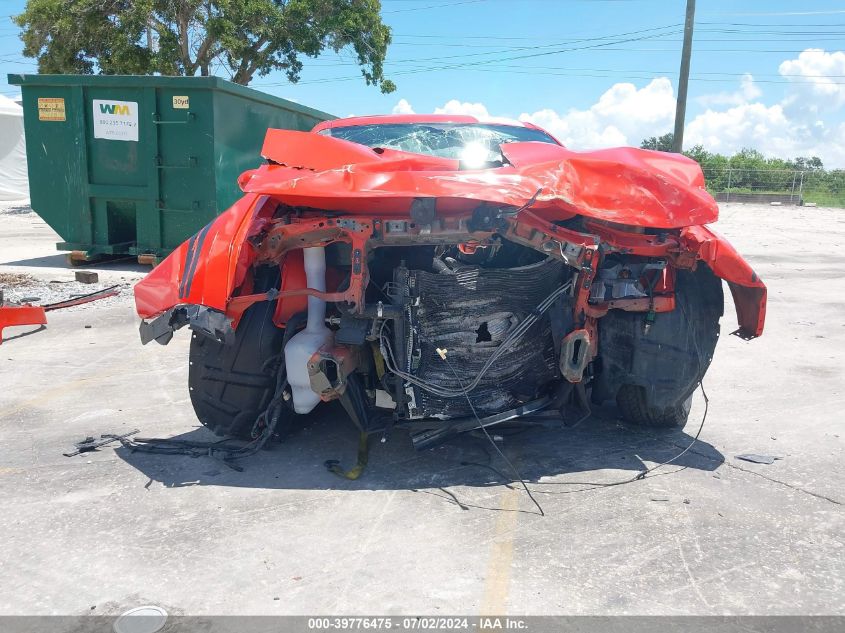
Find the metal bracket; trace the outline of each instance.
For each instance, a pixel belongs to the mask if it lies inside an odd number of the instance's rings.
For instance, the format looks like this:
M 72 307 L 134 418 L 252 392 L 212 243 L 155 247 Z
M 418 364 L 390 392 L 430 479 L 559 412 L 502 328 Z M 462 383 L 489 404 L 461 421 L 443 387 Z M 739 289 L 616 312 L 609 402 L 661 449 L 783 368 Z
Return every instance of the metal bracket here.
M 560 370 L 565 379 L 572 383 L 579 383 L 583 378 L 584 371 L 590 358 L 590 335 L 586 329 L 579 329 L 571 332 L 562 340 L 559 361 Z

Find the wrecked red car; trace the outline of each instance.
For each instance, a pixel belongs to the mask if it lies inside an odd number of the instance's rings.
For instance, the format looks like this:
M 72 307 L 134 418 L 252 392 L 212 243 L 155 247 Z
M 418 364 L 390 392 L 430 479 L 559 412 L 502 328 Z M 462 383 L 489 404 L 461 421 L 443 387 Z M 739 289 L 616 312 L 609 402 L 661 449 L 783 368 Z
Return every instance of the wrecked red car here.
M 708 368 L 719 335 L 724 279 L 733 295 L 741 338 L 750 339 L 763 333 L 767 287 L 727 241 L 706 226 L 718 218 L 717 202 L 706 192 L 700 166 L 683 156 L 629 148 L 577 152 L 566 149 L 544 130 L 526 123 L 481 120 L 466 116 L 409 115 L 347 118 L 322 123 L 309 133 L 268 129 L 262 154 L 267 163 L 240 176 L 243 198 L 188 240 L 134 288 L 143 342 L 168 343 L 177 327 L 191 328 L 189 393 L 199 421 L 218 434 L 248 438 L 274 431 L 325 402 L 338 399 L 363 436 L 398 426 L 407 428 L 416 447 L 430 446 L 457 433 L 556 408 L 570 423 L 589 413 L 589 404 L 615 400 L 626 420 L 647 426 L 684 425 L 693 393 Z

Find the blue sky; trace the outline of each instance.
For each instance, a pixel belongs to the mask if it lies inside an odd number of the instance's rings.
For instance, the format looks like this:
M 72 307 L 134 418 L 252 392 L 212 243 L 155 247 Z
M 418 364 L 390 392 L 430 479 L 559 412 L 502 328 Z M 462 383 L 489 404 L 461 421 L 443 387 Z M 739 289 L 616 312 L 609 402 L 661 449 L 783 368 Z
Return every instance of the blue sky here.
M 399 87 L 391 96 L 365 85 L 348 53 L 330 53 L 307 63 L 299 85 L 288 84 L 280 74 L 256 78 L 250 86 L 343 116 L 396 111 L 458 111 L 531 120 L 546 127 L 573 148 L 639 143 L 642 137 L 671 131 L 686 0 L 382 0 L 383 16 L 394 32 L 386 73 Z M 724 152 L 752 145 L 771 155 L 818 154 L 830 166 L 845 166 L 845 4 L 831 0 L 784 1 L 778 0 L 698 0 L 687 123 L 687 140 Z M 0 67 L 3 71 L 0 92 L 10 97 L 17 91 L 4 83 L 6 72 L 35 72 L 34 61 L 21 58 L 17 29 L 7 17 L 23 9 L 24 0 L 0 0 Z

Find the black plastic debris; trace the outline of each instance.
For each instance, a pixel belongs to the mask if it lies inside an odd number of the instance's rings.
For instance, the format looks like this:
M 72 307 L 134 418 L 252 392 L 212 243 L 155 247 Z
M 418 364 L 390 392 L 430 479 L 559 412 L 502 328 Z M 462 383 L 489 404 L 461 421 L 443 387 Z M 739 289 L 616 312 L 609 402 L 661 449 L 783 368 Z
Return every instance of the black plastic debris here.
M 89 436 L 82 440 L 74 444 L 75 450 L 67 453 L 63 453 L 64 456 L 70 457 L 78 455 L 82 453 L 89 452 L 113 442 L 125 440 L 135 434 L 139 433 L 138 428 L 130 432 L 121 435 L 109 434 L 102 434 L 99 440 Z

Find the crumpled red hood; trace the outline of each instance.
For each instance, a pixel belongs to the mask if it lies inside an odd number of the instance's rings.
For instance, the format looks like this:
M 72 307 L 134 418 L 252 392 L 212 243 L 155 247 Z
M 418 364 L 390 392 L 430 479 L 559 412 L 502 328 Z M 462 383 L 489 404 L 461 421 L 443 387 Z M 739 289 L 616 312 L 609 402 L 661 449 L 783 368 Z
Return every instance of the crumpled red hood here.
M 579 153 L 555 144 L 533 142 L 503 144 L 502 151 L 510 165 L 495 169 L 461 170 L 458 161 L 396 151 L 375 149 L 340 139 L 306 132 L 269 129 L 261 155 L 273 162 L 243 174 L 238 181 L 245 192 L 270 195 L 289 204 L 335 211 L 407 214 L 414 198 L 437 197 L 439 212 L 466 212 L 483 202 L 520 208 L 537 195 L 532 211 L 550 219 L 562 219 L 576 214 L 629 225 L 668 229 L 714 222 L 719 217 L 716 201 L 705 191 L 703 174 L 697 163 L 683 156 L 632 148 L 619 148 Z
M 748 337 L 761 335 L 765 318 L 766 288 L 761 280 L 728 242 L 704 225 L 716 221 L 719 208 L 704 188 L 703 174 L 696 163 L 682 156 L 628 148 L 575 153 L 555 144 L 517 143 L 501 146 L 509 166 L 496 169 L 461 171 L 459 161 L 369 147 L 313 133 L 269 130 L 262 153 L 272 163 L 243 174 L 238 180 L 246 195 L 178 248 L 135 287 L 136 308 L 141 318 L 152 318 L 180 304 L 196 304 L 224 312 L 256 253 L 248 238 L 260 230 L 267 219 L 255 219 L 265 194 L 294 206 L 386 218 L 410 214 L 411 202 L 422 197 L 434 197 L 438 216 L 460 213 L 469 218 L 482 202 L 521 208 L 537 194 L 529 213 L 551 223 L 577 214 L 629 225 L 659 228 L 678 228 L 681 245 L 730 284 L 742 332 Z

